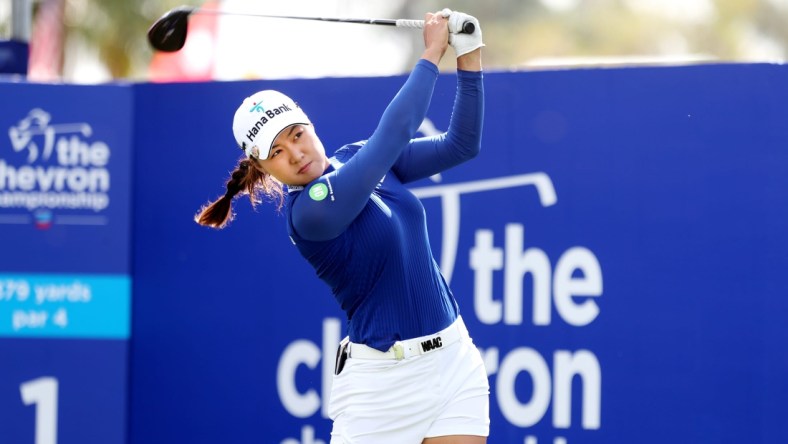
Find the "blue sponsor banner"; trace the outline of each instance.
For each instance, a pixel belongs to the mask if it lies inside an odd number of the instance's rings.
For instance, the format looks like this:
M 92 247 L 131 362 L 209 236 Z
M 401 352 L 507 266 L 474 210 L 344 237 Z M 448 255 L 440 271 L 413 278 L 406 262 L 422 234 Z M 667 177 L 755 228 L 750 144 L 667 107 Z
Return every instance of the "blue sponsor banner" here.
M 776 65 L 713 65 L 686 67 L 486 73 L 486 114 L 482 154 L 469 163 L 409 186 L 425 205 L 435 256 L 461 306 L 462 315 L 484 357 L 491 384 L 491 443 L 555 444 L 696 442 L 700 443 L 787 442 L 784 399 L 788 394 L 788 328 L 784 327 L 788 304 L 780 277 L 788 262 L 786 191 L 788 187 L 787 67 Z M 222 232 L 198 226 L 191 219 L 200 206 L 224 193 L 224 183 L 240 153 L 231 137 L 231 119 L 239 100 L 261 89 L 279 89 L 293 96 L 308 113 L 329 154 L 343 144 L 368 137 L 387 103 L 405 79 L 390 78 L 91 86 L 2 84 L 0 163 L 0 441 L 77 443 L 270 442 L 285 444 L 328 443 L 331 423 L 326 414 L 336 345 L 344 334 L 344 320 L 330 293 L 287 239 L 284 218 L 268 204 L 254 211 L 243 197 L 235 200 L 236 220 Z M 421 135 L 432 135 L 447 129 L 455 87 L 453 75 L 440 77 Z
M 474 161 L 410 186 L 425 204 L 434 253 L 461 306 L 463 317 L 483 354 L 491 383 L 491 442 L 534 444 L 696 442 L 701 443 L 786 442 L 784 429 L 788 336 L 784 321 L 788 306 L 779 277 L 788 264 L 787 206 L 781 204 L 788 196 L 788 128 L 782 122 L 788 110 L 788 67 L 775 65 L 711 65 L 701 66 L 486 74 L 487 103 L 482 153 Z M 171 219 L 135 214 L 132 366 L 131 439 L 134 444 L 183 441 L 195 443 L 227 442 L 328 443 L 331 424 L 326 411 L 335 347 L 345 323 L 330 294 L 287 239 L 284 218 L 268 205 L 253 211 L 244 199 L 235 200 L 236 220 L 223 232 L 199 227 L 190 218 L 203 203 L 224 193 L 223 185 L 239 154 L 229 127 L 239 100 L 260 89 L 279 89 L 296 98 L 309 115 L 329 154 L 344 143 L 366 138 L 404 77 L 377 79 L 337 79 L 136 86 L 137 164 L 146 166 L 135 187 L 134 206 Z M 456 80 L 448 74 L 440 78 L 421 135 L 447 129 Z M 195 163 L 173 182 L 172 170 L 187 153 Z M 179 119 L 182 109 L 202 110 Z
M 131 297 L 130 254 L 132 107 L 131 87 L 119 85 L 82 86 L 0 83 L 0 193 L 0 385 L 0 442 L 54 444 L 126 443 L 127 371 Z
M 130 279 L 126 276 L 70 275 L 44 275 L 16 274 L 10 275 L 0 274 L 0 337 L 40 337 L 101 338 L 128 339 L 130 331 Z

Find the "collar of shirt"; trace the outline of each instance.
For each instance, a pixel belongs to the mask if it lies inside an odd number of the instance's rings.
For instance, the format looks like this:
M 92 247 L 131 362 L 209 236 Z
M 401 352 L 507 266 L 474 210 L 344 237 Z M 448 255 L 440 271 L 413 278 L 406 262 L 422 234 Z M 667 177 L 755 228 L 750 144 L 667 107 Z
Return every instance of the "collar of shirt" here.
M 329 166 L 320 177 L 323 177 L 324 175 L 336 170 L 342 165 L 335 157 L 328 158 Z M 302 191 L 306 187 L 302 185 L 286 185 L 286 193 L 290 194 Z

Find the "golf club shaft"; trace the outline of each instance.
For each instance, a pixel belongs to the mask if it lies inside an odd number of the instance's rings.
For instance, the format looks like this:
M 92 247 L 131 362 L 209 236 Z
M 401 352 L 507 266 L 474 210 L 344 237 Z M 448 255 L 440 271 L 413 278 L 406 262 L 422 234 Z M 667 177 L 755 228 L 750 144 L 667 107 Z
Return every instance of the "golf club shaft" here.
M 185 7 L 180 8 L 181 9 L 188 9 L 191 14 L 208 14 L 238 16 L 256 17 L 280 19 L 289 19 L 331 22 L 394 26 L 398 27 L 420 29 L 424 28 L 424 20 L 394 19 L 366 19 L 344 18 L 318 17 L 292 16 L 269 15 L 253 13 L 246 13 L 227 11 Z M 463 33 L 473 33 L 475 26 L 470 22 L 466 22 L 463 27 Z

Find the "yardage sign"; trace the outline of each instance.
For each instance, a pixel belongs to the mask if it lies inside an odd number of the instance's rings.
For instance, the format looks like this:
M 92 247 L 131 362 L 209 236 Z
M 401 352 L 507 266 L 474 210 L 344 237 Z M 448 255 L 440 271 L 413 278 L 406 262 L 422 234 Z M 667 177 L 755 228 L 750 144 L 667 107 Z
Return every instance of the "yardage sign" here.
M 7 99 L 0 113 L 0 246 L 4 247 L 0 260 L 0 442 L 46 444 L 125 443 L 127 341 L 130 335 L 129 217 L 130 175 L 130 95 L 127 89 L 116 87 L 82 87 L 0 84 L 0 95 Z

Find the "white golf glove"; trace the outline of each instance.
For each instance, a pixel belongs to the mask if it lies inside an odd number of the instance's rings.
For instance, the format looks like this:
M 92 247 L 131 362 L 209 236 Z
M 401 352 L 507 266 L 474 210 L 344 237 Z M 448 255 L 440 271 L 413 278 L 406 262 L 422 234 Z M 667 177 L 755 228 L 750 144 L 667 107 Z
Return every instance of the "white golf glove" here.
M 478 20 L 472 16 L 461 12 L 455 11 L 445 8 L 440 12 L 443 16 L 448 18 L 449 39 L 449 43 L 454 49 L 456 56 L 459 57 L 485 45 L 482 40 L 482 31 Z M 460 33 L 465 22 L 472 22 L 475 26 L 475 31 L 471 34 Z

